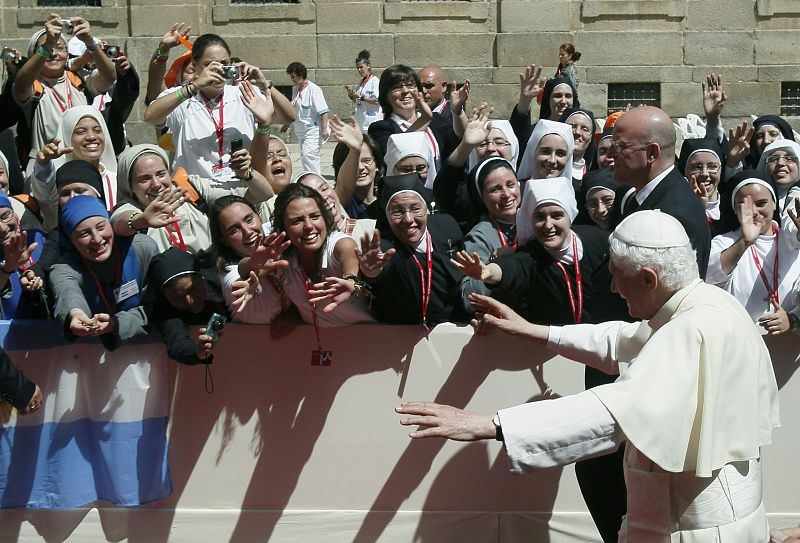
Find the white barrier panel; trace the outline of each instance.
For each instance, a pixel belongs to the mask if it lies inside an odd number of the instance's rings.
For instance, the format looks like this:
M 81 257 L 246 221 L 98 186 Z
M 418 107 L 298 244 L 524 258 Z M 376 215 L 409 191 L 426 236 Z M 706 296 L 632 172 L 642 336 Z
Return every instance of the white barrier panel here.
M 464 444 L 439 440 L 411 441 L 392 409 L 402 400 L 433 400 L 487 413 L 522 402 L 578 392 L 583 389 L 583 366 L 556 358 L 544 350 L 506 336 L 473 337 L 468 327 L 438 326 L 426 340 L 415 327 L 364 325 L 322 331 L 323 347 L 334 351 L 331 367 L 311 367 L 311 350 L 317 347 L 312 326 L 301 326 L 281 340 L 271 341 L 264 327 L 228 326 L 217 348 L 213 372 L 215 393 L 204 392 L 204 367 L 173 366 L 173 392 L 169 439 L 169 462 L 174 491 L 171 497 L 148 506 L 60 511 L 32 510 L 0 510 L 0 543 L 15 541 L 88 541 L 177 542 L 334 541 L 442 542 L 501 541 L 570 542 L 600 541 L 579 492 L 572 467 L 546 470 L 527 476 L 511 476 L 499 442 Z M 798 365 L 798 337 L 784 337 L 770 343 L 780 386 L 783 428 L 774 433 L 774 443 L 764 453 L 766 503 L 773 525 L 800 523 L 800 507 L 794 490 L 800 483 L 795 459 L 800 433 L 800 378 L 794 376 Z M 35 360 L 25 360 L 24 368 L 35 378 Z

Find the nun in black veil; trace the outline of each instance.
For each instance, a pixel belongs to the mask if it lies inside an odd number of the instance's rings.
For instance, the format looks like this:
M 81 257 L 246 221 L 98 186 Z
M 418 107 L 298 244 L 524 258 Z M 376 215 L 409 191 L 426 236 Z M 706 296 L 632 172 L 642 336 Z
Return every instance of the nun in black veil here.
M 572 171 L 573 185 L 577 190 L 581 185 L 585 175 L 592 167 L 596 152 L 594 142 L 594 137 L 596 126 L 593 111 L 577 107 L 566 108 L 558 120 L 571 126 L 575 145 L 573 152 L 573 167 Z
M 710 138 L 684 139 L 677 165 L 679 170 L 685 177 L 705 206 L 707 220 L 713 236 L 723 232 L 721 218 L 721 203 L 720 192 L 724 187 L 725 183 L 723 179 L 724 166 L 726 162 L 726 157 L 720 144 L 716 139 Z
M 745 160 L 747 168 L 755 169 L 758 165 L 761 155 L 766 147 L 771 143 L 779 139 L 787 139 L 795 142 L 794 132 L 786 120 L 778 116 L 772 115 L 764 115 L 757 118 L 753 123 L 754 133 L 750 140 L 750 150 Z

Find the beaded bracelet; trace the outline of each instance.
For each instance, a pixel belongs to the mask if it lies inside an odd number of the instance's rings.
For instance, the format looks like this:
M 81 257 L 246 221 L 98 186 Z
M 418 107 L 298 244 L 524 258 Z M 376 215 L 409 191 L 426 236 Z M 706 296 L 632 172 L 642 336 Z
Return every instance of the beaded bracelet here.
M 256 124 L 255 131 L 256 133 L 265 134 L 270 134 L 270 131 L 269 126 L 263 127 L 259 124 Z
M 142 214 L 139 212 L 135 212 L 130 215 L 128 219 L 127 224 L 130 229 L 130 230 L 137 231 L 133 224 L 134 220 L 138 216 Z
M 43 44 L 42 43 L 37 50 L 37 54 L 43 58 L 48 60 L 51 56 L 51 51 L 47 49 L 47 47 Z

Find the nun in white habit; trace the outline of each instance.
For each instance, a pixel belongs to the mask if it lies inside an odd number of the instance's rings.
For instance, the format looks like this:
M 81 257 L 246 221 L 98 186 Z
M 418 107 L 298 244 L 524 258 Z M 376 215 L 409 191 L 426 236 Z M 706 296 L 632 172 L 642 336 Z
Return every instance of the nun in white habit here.
M 536 124 L 528 142 L 517 172 L 519 179 L 540 179 L 558 177 L 564 177 L 572 181 L 573 173 L 573 164 L 574 140 L 571 127 L 564 123 L 541 119 Z
M 386 167 L 386 175 L 402 175 L 416 173 L 420 175 L 428 189 L 432 188 L 437 172 L 437 168 L 434 158 L 433 144 L 428 133 L 424 132 L 406 132 L 391 135 L 388 141 L 386 154 L 384 160 Z

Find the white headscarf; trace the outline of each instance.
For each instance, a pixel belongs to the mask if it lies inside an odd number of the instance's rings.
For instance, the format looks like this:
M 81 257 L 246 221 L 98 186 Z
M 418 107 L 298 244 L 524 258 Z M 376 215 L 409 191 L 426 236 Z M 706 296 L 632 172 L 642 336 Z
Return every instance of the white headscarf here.
M 106 169 L 112 172 L 117 172 L 117 162 L 112 143 L 110 134 L 104 119 L 97 109 L 88 105 L 70 107 L 63 115 L 59 124 L 57 132 L 58 136 L 61 140 L 61 147 L 67 147 L 71 146 L 72 137 L 75 127 L 82 118 L 87 117 L 91 117 L 97 121 L 103 132 L 104 136 L 104 149 L 100 161 Z M 54 161 L 56 169 L 66 161 L 73 160 L 77 158 L 73 153 L 69 153 Z
M 533 175 L 536 152 L 543 137 L 550 134 L 556 134 L 562 137 L 567 143 L 567 152 L 566 163 L 564 169 L 561 173 L 561 176 L 571 180 L 573 176 L 573 166 L 572 166 L 574 146 L 574 140 L 571 127 L 564 123 L 542 119 L 537 122 L 531 135 L 517 173 L 519 179 L 531 179 Z
M 572 223 L 577 215 L 578 211 L 572 180 L 565 177 L 547 179 L 532 179 L 526 183 L 522 199 L 522 203 L 516 217 L 517 236 L 520 247 L 534 237 L 533 214 L 537 207 L 545 203 L 554 203 L 564 209 Z
M 800 158 L 800 144 L 794 141 L 786 139 L 780 139 L 769 144 L 763 151 L 756 169 L 760 173 L 769 175 L 766 168 L 766 161 L 774 152 L 780 150 L 790 152 Z M 797 179 L 794 180 L 796 183 Z
M 505 120 L 491 120 L 491 130 L 498 129 L 503 133 L 510 146 L 511 156 L 509 162 L 516 167 L 519 153 L 519 143 L 517 138 L 509 121 Z M 478 163 L 477 151 L 474 148 L 470 153 L 468 159 L 468 168 L 470 172 Z
M 420 157 L 428 163 L 428 171 L 425 183 L 425 188 L 432 188 L 437 172 L 432 145 L 427 134 L 422 131 L 394 134 L 389 137 L 386 154 L 384 158 L 387 175 L 394 175 L 393 171 L 396 164 L 401 160 L 407 157 L 414 156 Z

